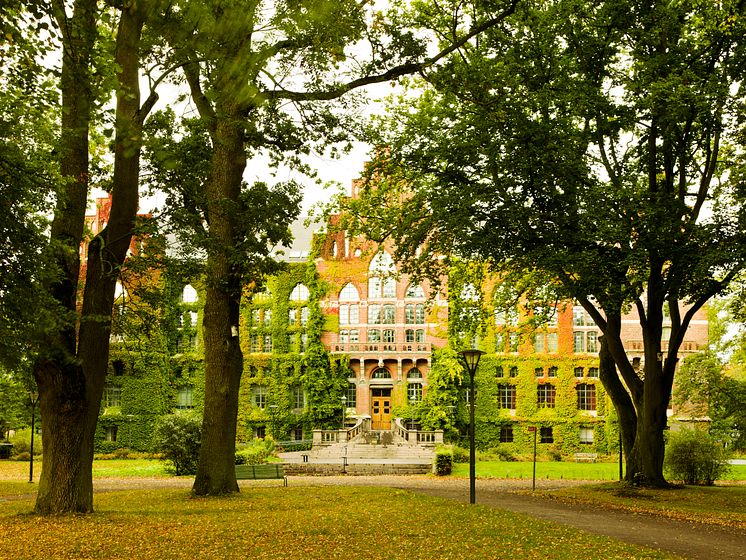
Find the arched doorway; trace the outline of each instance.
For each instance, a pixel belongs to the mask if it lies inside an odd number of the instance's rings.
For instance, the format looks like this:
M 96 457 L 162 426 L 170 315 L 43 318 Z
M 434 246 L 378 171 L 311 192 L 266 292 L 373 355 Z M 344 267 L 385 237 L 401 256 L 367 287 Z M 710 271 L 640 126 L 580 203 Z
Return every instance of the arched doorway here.
M 373 371 L 371 378 L 371 430 L 391 430 L 392 392 L 391 380 L 392 378 L 390 371 L 384 367 L 379 367 Z

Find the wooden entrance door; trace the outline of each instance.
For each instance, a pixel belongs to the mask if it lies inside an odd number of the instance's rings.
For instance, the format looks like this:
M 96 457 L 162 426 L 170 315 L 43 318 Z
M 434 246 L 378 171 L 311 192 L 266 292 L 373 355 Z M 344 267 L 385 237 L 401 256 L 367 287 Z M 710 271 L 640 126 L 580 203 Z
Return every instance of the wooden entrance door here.
M 391 426 L 391 389 L 376 388 L 378 389 L 372 389 L 371 408 L 371 429 L 376 430 L 390 430 Z

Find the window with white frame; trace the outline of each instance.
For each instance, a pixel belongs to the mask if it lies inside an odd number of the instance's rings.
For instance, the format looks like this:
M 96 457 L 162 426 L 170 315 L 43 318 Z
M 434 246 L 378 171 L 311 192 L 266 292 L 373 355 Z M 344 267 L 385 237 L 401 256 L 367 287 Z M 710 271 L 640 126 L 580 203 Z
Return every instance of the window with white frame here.
M 390 379 L 393 377 L 392 376 L 388 369 L 387 369 L 383 367 L 379 367 L 374 371 L 372 375 L 372 379 Z
M 500 427 L 500 432 L 499 439 L 500 443 L 511 443 L 514 441 L 513 426 L 511 425 L 504 425 Z
M 410 382 L 407 386 L 407 391 L 408 401 L 417 403 L 422 400 L 423 392 L 422 384 L 419 382 Z
M 121 406 L 121 401 L 122 387 L 111 384 L 106 384 L 104 388 L 104 407 L 117 407 Z
M 347 408 L 355 408 L 357 405 L 357 387 L 355 383 L 349 382 L 345 394 L 347 398 Z
M 339 309 L 339 316 L 341 325 L 354 325 L 359 323 L 359 304 L 340 304 Z
M 178 388 L 176 398 L 176 408 L 181 410 L 192 409 L 194 408 L 193 399 L 193 395 L 194 389 L 192 385 L 187 385 Z
M 393 343 L 396 341 L 395 338 L 395 330 L 391 329 L 385 329 L 382 334 L 384 343 Z
M 267 386 L 263 385 L 254 385 L 252 388 L 252 404 L 256 407 L 263 410 L 267 405 L 268 391 Z
M 579 442 L 582 444 L 594 444 L 594 432 L 593 428 L 585 427 L 579 427 Z
M 555 408 L 556 396 L 556 386 L 550 383 L 542 383 L 537 386 L 537 404 L 538 408 Z
M 545 353 L 545 345 L 546 337 L 545 333 L 534 333 L 534 351 L 537 353 Z
M 396 324 L 396 306 L 393 304 L 384 304 L 382 308 L 383 313 L 382 322 L 384 324 Z
M 498 390 L 498 408 L 503 409 L 516 410 L 516 397 L 517 395 L 516 386 L 511 384 L 504 383 L 497 386 Z
M 378 329 L 369 329 L 367 333 L 367 341 L 370 342 L 379 342 L 381 341 L 380 334 L 380 330 Z
M 589 411 L 596 411 L 596 388 L 594 384 L 585 383 L 581 383 L 576 386 L 577 398 L 577 406 L 578 410 Z
M 273 349 L 272 336 L 268 334 L 263 337 L 263 352 L 266 353 L 271 353 Z
M 547 334 L 547 353 L 558 353 L 558 332 L 551 332 Z
M 294 409 L 304 409 L 306 406 L 306 397 L 305 392 L 301 386 L 292 386 L 292 400 Z
M 369 304 L 368 307 L 368 324 L 381 324 L 382 320 L 381 305 L 377 304 Z

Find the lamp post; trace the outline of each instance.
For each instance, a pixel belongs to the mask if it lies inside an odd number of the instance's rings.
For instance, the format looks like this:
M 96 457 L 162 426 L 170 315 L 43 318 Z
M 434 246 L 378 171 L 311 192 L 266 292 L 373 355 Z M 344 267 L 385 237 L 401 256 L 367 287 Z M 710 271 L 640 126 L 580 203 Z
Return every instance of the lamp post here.
M 275 404 L 271 404 L 270 406 L 269 404 L 272 426 L 272 437 L 276 442 L 277 440 L 276 429 L 276 412 L 278 407 L 279 406 Z
M 469 374 L 470 382 L 469 388 L 470 392 L 470 427 L 469 431 L 470 449 L 470 503 L 475 504 L 475 404 L 476 396 L 474 384 L 474 379 L 481 356 L 486 353 L 484 351 L 473 349 L 460 352 Z
M 29 391 L 29 397 L 31 408 L 31 425 L 30 448 L 29 478 L 29 483 L 33 483 L 33 473 L 34 451 L 35 420 L 35 409 L 39 399 L 38 391 Z
M 340 399 L 342 404 L 342 424 L 341 426 L 343 430 L 345 428 L 346 412 L 346 405 L 347 399 L 346 395 L 342 395 Z

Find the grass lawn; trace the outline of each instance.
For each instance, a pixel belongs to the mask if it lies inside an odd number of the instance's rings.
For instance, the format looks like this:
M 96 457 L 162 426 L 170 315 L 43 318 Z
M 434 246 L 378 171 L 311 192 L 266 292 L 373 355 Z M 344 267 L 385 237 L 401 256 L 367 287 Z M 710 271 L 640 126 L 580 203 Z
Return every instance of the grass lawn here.
M 671 555 L 583 533 L 578 530 L 478 505 L 474 506 L 393 489 L 356 487 L 245 487 L 240 495 L 224 498 L 191 498 L 185 490 L 128 491 L 97 494 L 95 515 L 84 516 L 41 517 L 27 514 L 33 503 L 27 500 L 8 501 L 0 509 L 0 558 L 30 559 L 148 559 L 241 558 L 276 559 L 299 558 L 306 560 L 343 558 L 392 560 L 447 559 L 636 559 L 677 558 Z
M 618 463 L 536 462 L 536 478 L 588 480 L 619 480 L 619 470 Z M 515 478 L 532 479 L 533 462 L 525 462 L 483 461 L 476 464 L 476 474 L 478 478 Z M 723 480 L 739 481 L 746 480 L 746 465 L 732 465 L 730 472 Z M 469 463 L 455 463 L 453 467 L 453 476 L 464 477 L 469 477 Z
M 636 489 L 625 487 L 612 483 L 575 487 L 542 493 L 561 500 L 591 503 L 612 507 L 635 512 L 646 512 L 677 519 L 684 519 L 697 522 L 708 522 L 746 529 L 746 485 L 704 487 L 688 486 L 665 490 Z

